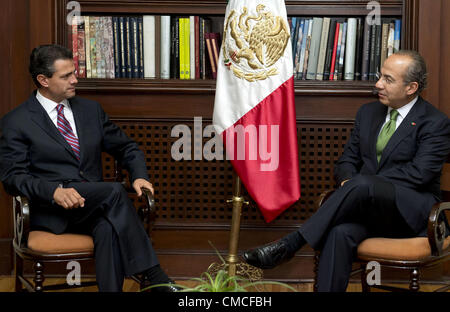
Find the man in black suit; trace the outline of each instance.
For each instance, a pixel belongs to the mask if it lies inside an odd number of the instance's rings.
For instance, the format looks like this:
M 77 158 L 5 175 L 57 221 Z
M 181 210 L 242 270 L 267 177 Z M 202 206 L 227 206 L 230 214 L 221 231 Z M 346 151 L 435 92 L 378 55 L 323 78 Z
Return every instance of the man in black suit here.
M 422 99 L 419 95 L 426 85 L 426 66 L 422 57 L 415 51 L 401 51 L 390 56 L 383 65 L 376 84 L 379 100 L 362 106 L 357 113 L 353 130 L 342 155 L 337 162 L 335 168 L 335 178 L 340 186 L 313 216 L 298 229 L 278 241 L 244 252 L 244 257 L 248 263 L 261 268 L 272 268 L 290 258 L 306 243 L 321 252 L 318 273 L 318 291 L 346 291 L 352 264 L 359 242 L 370 236 L 403 237 L 425 236 L 427 221 L 432 205 L 440 200 L 440 172 L 450 150 L 450 123 L 448 118 L 429 103 Z
M 97 280 L 100 291 L 121 291 L 125 276 L 141 273 L 146 284 L 172 283 L 161 268 L 148 236 L 126 192 L 120 183 L 102 182 L 101 152 L 105 151 L 117 158 L 129 172 L 132 186 L 140 197 L 144 188 L 154 192 L 147 173 L 144 155 L 136 143 L 128 138 L 116 125 L 111 122 L 98 103 L 74 96 L 77 82 L 71 50 L 57 45 L 44 45 L 33 50 L 30 57 L 30 73 L 38 89 L 26 101 L 2 118 L 0 128 L 0 177 L 7 192 L 13 195 L 24 195 L 32 200 L 30 215 L 32 229 L 49 231 L 58 234 L 65 232 L 78 232 L 91 234 L 93 238 Z M 161 291 L 175 291 L 174 287 L 154 288 Z

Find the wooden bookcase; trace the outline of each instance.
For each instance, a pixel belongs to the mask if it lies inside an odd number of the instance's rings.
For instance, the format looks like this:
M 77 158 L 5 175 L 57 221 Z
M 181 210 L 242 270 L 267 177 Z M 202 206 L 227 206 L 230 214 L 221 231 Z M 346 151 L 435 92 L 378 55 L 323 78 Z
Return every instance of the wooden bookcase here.
M 202 116 L 203 127 L 211 123 L 215 90 L 215 80 L 105 79 L 80 79 L 77 90 L 78 95 L 98 101 L 110 116 L 126 133 L 137 141 L 145 152 L 150 176 L 155 186 L 158 210 L 155 219 L 152 239 L 162 265 L 173 278 L 183 278 L 197 276 L 212 262 L 219 261 L 209 244 L 208 239 L 223 253 L 227 253 L 231 216 L 231 206 L 225 202 L 232 197 L 233 170 L 227 161 L 173 161 L 170 156 L 170 147 L 177 138 L 171 137 L 171 128 L 178 124 L 187 124 L 194 131 L 194 117 Z M 243 250 L 278 238 L 297 227 L 315 212 L 317 195 L 334 185 L 332 176 L 333 166 L 343 149 L 351 130 L 356 111 L 364 103 L 374 100 L 373 90 L 374 82 L 364 81 L 308 81 L 296 80 L 295 89 L 302 198 L 271 224 L 266 224 L 254 203 L 243 208 L 239 249 Z M 186 1 L 104 0 L 79 0 L 82 15 L 202 15 L 219 17 L 224 15 L 227 1 L 211 0 Z M 367 16 L 366 0 L 314 0 L 292 1 L 286 0 L 288 16 Z M 402 18 L 402 48 L 417 49 L 418 23 L 418 0 L 381 0 L 381 15 Z M 276 269 L 266 272 L 266 278 L 290 281 L 307 281 L 312 279 L 313 251 L 307 247 L 300 251 L 293 261 Z M 56 19 L 55 36 L 57 42 L 68 47 L 67 0 L 55 0 Z M 111 172 L 111 160 L 105 156 L 104 170 L 107 176 Z

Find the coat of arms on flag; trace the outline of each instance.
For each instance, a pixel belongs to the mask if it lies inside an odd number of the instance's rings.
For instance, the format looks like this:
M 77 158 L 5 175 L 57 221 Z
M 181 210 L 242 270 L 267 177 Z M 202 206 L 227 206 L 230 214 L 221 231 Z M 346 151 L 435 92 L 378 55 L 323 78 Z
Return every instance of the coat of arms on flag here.
M 296 123 L 292 56 L 289 26 L 287 22 L 286 8 L 283 0 L 229 0 L 225 16 L 223 41 L 219 59 L 213 120 L 214 127 L 221 136 L 229 159 L 248 192 L 260 209 L 266 221 L 270 222 L 299 199 L 300 193 L 298 146 Z

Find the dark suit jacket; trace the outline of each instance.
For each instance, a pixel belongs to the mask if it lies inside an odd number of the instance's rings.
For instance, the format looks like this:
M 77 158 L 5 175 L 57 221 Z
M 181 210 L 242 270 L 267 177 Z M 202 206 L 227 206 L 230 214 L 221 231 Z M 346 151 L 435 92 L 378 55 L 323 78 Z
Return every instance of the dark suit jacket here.
M 362 106 L 357 114 L 353 131 L 342 155 L 335 166 L 335 178 L 338 183 L 351 178 L 357 174 L 376 175 L 385 179 L 395 186 L 396 204 L 401 214 L 409 225 L 416 233 L 425 234 L 427 221 L 432 205 L 440 200 L 440 172 L 450 150 L 450 121 L 447 116 L 420 97 L 395 132 L 383 151 L 379 165 L 376 156 L 376 143 L 378 134 L 385 120 L 387 112 L 387 107 L 379 102 L 373 102 Z
M 143 152 L 139 150 L 138 145 L 130 139 L 114 124 L 109 119 L 98 103 L 83 98 L 75 97 L 69 100 L 73 112 L 81 150 L 80 161 L 78 161 L 70 146 L 59 132 L 42 106 L 37 100 L 35 91 L 26 101 L 3 117 L 0 123 L 0 177 L 7 192 L 13 195 L 23 195 L 33 200 L 33 206 L 30 212 L 32 226 L 42 226 L 61 233 L 67 225 L 67 211 L 53 203 L 53 194 L 58 185 L 73 181 L 97 182 L 102 180 L 102 173 L 101 152 L 105 151 L 118 159 L 129 172 L 131 181 L 140 178 L 148 179 L 147 169 Z

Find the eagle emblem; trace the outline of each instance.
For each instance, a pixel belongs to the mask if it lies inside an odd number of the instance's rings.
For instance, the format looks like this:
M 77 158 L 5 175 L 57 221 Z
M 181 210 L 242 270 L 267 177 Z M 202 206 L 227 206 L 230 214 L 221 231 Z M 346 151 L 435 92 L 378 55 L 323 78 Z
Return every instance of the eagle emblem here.
M 222 46 L 224 63 L 227 68 L 233 71 L 234 75 L 240 78 L 252 82 L 258 80 L 262 80 L 279 73 L 274 65 L 283 55 L 290 38 L 289 26 L 283 18 L 279 16 L 274 16 L 264 5 L 260 4 L 256 8 L 256 15 L 249 15 L 248 7 L 243 7 L 242 12 L 240 14 L 234 10 L 231 11 L 226 19 Z

